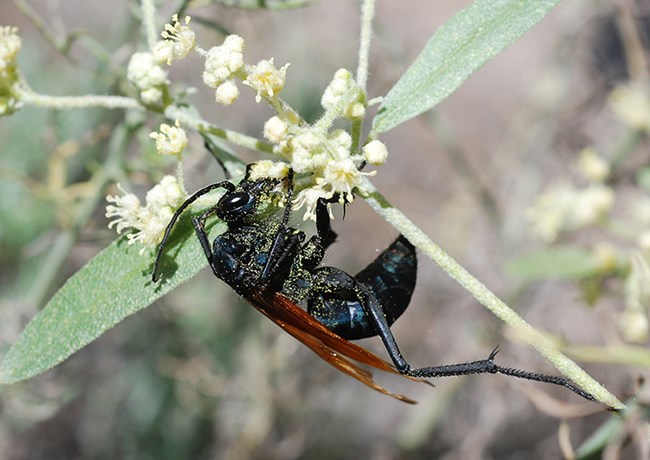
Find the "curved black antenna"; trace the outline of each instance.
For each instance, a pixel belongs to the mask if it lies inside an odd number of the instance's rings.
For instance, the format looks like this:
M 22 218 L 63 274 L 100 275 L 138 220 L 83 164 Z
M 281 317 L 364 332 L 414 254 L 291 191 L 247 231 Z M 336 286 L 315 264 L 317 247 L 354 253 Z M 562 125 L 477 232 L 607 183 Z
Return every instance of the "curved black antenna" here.
M 163 250 L 172 229 L 179 217 L 185 209 L 200 197 L 217 188 L 224 188 L 229 192 L 234 191 L 235 185 L 226 180 L 206 186 L 196 192 L 183 202 L 181 206 L 176 211 L 166 228 L 164 235 L 158 248 L 152 272 L 152 281 L 157 282 L 159 278 L 157 274 Z

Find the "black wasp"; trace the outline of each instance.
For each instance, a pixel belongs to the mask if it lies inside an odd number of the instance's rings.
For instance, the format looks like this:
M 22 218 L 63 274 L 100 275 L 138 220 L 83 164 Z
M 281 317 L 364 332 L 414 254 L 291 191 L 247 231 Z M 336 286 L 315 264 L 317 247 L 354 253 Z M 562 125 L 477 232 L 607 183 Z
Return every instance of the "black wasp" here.
M 416 282 L 417 260 L 414 246 L 401 235 L 369 265 L 354 277 L 335 267 L 319 266 L 326 250 L 337 238 L 331 227 L 326 200 L 319 200 L 316 210 L 316 233 L 306 241 L 305 233 L 287 225 L 292 214 L 293 172 L 287 174 L 284 212 L 280 219 L 268 214 L 268 205 L 281 180 L 268 178 L 251 181 L 249 164 L 244 179 L 237 185 L 225 180 L 202 188 L 187 199 L 175 213 L 168 225 L 156 257 L 152 277 L 154 282 L 158 280 L 158 270 L 165 245 L 172 229 L 180 215 L 198 198 L 218 188 L 227 190 L 215 205 L 191 220 L 213 273 L 273 321 L 302 342 L 333 366 L 376 390 L 407 402 L 414 402 L 406 397 L 392 393 L 375 383 L 370 372 L 358 365 L 364 364 L 377 369 L 400 374 L 412 380 L 483 373 L 500 374 L 563 386 L 589 400 L 595 400 L 593 396 L 577 387 L 568 379 L 499 366 L 494 361 L 497 348 L 484 360 L 414 369 L 403 357 L 389 327 L 408 307 Z M 362 348 L 348 341 L 378 335 L 383 342 L 395 367 Z M 216 237 L 211 245 L 205 229 L 206 219 L 214 214 L 227 224 L 227 231 Z M 298 306 L 299 301 L 306 304 L 307 312 Z

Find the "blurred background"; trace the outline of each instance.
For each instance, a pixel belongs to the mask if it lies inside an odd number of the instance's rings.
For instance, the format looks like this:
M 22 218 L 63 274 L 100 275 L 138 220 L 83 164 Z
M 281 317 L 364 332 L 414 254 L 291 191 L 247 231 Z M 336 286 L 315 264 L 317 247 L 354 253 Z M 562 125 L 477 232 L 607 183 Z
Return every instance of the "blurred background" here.
M 8 459 L 246 459 L 421 459 L 568 459 L 588 441 L 595 445 L 592 458 L 644 458 L 650 451 L 644 379 L 649 365 L 645 258 L 650 250 L 649 88 L 650 2 L 579 0 L 561 3 L 545 20 L 476 74 L 431 113 L 427 113 L 385 134 L 390 159 L 373 180 L 379 190 L 453 257 L 530 322 L 557 339 L 558 345 L 621 400 L 636 397 L 635 410 L 616 423 L 606 411 L 563 389 L 491 375 L 436 380 L 434 388 L 380 375 L 379 382 L 420 402 L 412 407 L 381 395 L 334 370 L 262 316 L 207 270 L 142 312 L 132 316 L 54 369 L 26 382 L 0 388 L 0 457 Z M 4 352 L 60 285 L 117 236 L 106 227 L 104 195 L 117 189 L 93 190 L 86 181 L 104 162 L 111 132 L 131 117 L 120 110 L 51 111 L 26 106 L 0 122 L 0 345 Z M 24 1 L 1 2 L 0 25 L 18 25 L 23 42 L 18 67 L 36 92 L 53 95 L 120 94 L 129 55 L 144 48 L 137 1 Z M 224 30 L 246 38 L 245 62 L 274 57 L 276 65 L 291 63 L 283 96 L 310 121 L 319 117 L 321 95 L 337 68 L 357 69 L 359 2 L 330 0 L 280 12 L 270 0 L 267 9 L 245 9 L 245 2 L 192 1 L 190 9 L 199 44 L 206 49 L 222 42 Z M 500 365 L 553 374 L 558 372 L 535 351 L 519 342 L 499 321 L 425 257 L 420 257 L 417 288 L 411 306 L 392 328 L 405 356 L 415 367 L 483 359 L 498 344 Z M 470 2 L 414 0 L 407 2 L 379 1 L 370 63 L 369 98 L 385 94 L 422 49 L 434 30 Z M 332 223 L 340 238 L 324 262 L 355 273 L 393 240 L 396 232 L 359 199 Z M 211 122 L 258 137 L 273 111 L 245 93 L 230 109 L 217 106 L 201 80 L 202 61 L 196 54 L 171 67 L 172 84 L 197 88 L 187 99 Z M 128 145 L 123 174 L 141 197 L 174 163 L 158 157 L 148 136 L 163 119 L 152 114 Z M 222 172 L 203 150 L 201 138 L 192 133 L 185 161 L 188 191 L 221 179 Z M 173 15 L 177 2 L 164 2 L 159 11 L 159 27 Z M 379 339 L 365 339 L 360 344 L 386 357 Z M 261 158 L 258 153 L 239 150 L 246 162 Z

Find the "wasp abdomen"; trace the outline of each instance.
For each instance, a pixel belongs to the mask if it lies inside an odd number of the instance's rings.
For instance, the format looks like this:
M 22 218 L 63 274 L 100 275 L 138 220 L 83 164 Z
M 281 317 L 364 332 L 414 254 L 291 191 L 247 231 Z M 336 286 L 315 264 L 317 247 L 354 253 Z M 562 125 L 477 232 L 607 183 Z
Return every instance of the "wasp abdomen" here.
M 367 287 L 381 305 L 383 313 L 390 326 L 405 310 L 409 304 L 416 283 L 417 261 L 415 250 L 412 244 L 401 235 L 371 263 L 353 278 L 357 281 Z M 353 291 L 335 290 L 330 292 L 322 292 L 308 300 L 308 312 L 328 328 L 342 337 L 353 340 L 377 335 L 377 330 Z M 341 274 L 334 271 L 330 276 L 330 281 Z

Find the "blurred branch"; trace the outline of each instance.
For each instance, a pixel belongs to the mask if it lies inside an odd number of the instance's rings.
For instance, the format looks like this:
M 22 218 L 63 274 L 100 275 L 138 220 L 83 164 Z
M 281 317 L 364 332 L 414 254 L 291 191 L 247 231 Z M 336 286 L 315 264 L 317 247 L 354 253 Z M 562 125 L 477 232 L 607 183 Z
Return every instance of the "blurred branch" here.
M 649 81 L 648 64 L 646 57 L 646 52 L 637 25 L 634 14 L 632 2 L 624 1 L 621 4 L 616 18 L 621 37 L 630 75 L 633 80 Z
M 23 0 L 12 0 L 15 6 L 34 26 L 51 46 L 61 53 L 72 62 L 76 62 L 69 55 L 69 51 L 72 45 L 82 33 L 78 31 L 72 32 L 68 34 L 63 38 L 58 38 L 51 32 L 46 24 L 36 12 L 32 8 L 28 3 Z
M 50 250 L 42 261 L 39 271 L 30 287 L 26 296 L 26 300 L 33 305 L 42 305 L 54 282 L 61 272 L 61 268 L 68 257 L 69 253 L 77 239 L 80 230 L 90 218 L 104 196 L 106 185 L 120 174 L 120 164 L 127 146 L 134 132 L 133 128 L 128 128 L 124 126 L 118 126 L 113 131 L 109 144 L 106 160 L 102 167 L 98 168 L 89 182 L 90 193 L 86 199 L 81 203 L 70 227 L 60 233 L 53 242 Z
M 586 362 L 609 363 L 650 368 L 650 351 L 647 347 L 625 344 L 619 345 L 597 346 L 590 346 L 566 344 L 560 344 L 559 348 L 567 354 L 575 359 Z

